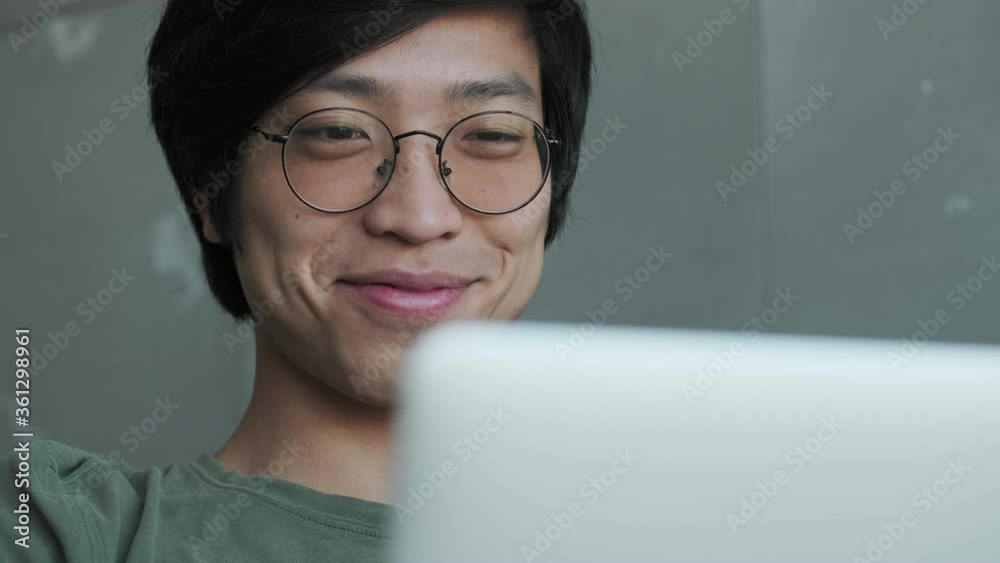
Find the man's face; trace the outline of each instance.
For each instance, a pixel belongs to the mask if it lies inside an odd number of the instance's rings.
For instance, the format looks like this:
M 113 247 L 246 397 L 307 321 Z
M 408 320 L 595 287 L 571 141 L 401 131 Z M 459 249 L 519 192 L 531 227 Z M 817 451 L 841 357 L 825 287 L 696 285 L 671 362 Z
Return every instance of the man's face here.
M 258 343 L 339 392 L 371 404 L 391 404 L 399 356 L 424 326 L 443 320 L 461 318 L 513 319 L 518 317 L 538 285 L 542 267 L 550 182 L 529 205 L 508 215 L 484 215 L 466 208 L 452 198 L 439 177 L 434 139 L 419 135 L 401 139 L 394 172 L 385 191 L 365 207 L 342 214 L 323 213 L 306 206 L 288 188 L 282 167 L 281 144 L 271 142 L 252 158 L 245 158 L 236 186 L 243 252 L 235 254 L 238 272 L 249 303 L 274 303 L 273 311 L 258 328 Z M 538 56 L 519 13 L 503 10 L 464 10 L 439 17 L 411 33 L 337 68 L 332 75 L 372 78 L 391 87 L 392 97 L 351 94 L 319 87 L 303 90 L 278 106 L 295 118 L 317 109 L 336 106 L 363 109 L 381 118 L 396 135 L 419 128 L 443 136 L 458 119 L 483 110 L 516 110 L 543 125 Z M 449 86 L 468 81 L 508 80 L 518 77 L 534 90 L 534 101 L 510 94 L 449 101 Z M 267 131 L 270 111 L 257 122 Z M 456 289 L 426 289 L 439 284 L 461 286 Z M 206 237 L 217 239 L 211 224 L 206 226 Z M 272 133 L 286 133 L 287 124 Z

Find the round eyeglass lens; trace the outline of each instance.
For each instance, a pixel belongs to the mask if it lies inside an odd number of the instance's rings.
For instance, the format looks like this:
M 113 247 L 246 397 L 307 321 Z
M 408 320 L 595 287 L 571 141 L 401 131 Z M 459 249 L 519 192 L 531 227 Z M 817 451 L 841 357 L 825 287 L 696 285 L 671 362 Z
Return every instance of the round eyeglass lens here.
M 379 194 L 390 178 L 395 161 L 394 143 L 390 132 L 382 122 L 373 116 L 361 111 L 345 109 L 331 109 L 308 114 L 293 127 L 284 146 L 284 164 L 286 177 L 295 194 L 306 204 L 323 211 L 345 211 L 355 209 L 369 202 Z
M 441 158 L 441 172 L 449 189 L 456 198 L 472 209 L 490 213 L 501 213 L 514 210 L 528 203 L 541 191 L 549 169 L 549 145 L 541 128 L 527 117 L 507 112 L 492 112 L 469 117 L 460 122 L 448 133 L 443 144 Z

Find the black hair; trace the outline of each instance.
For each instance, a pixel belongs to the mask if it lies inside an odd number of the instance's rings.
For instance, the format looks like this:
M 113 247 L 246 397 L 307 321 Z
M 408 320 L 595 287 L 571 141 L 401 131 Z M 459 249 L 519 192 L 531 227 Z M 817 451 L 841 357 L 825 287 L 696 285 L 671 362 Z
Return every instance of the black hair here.
M 201 246 L 203 267 L 211 290 L 222 307 L 237 320 L 250 317 L 251 309 L 238 278 L 233 252 L 239 250 L 239 228 L 234 213 L 237 190 L 227 189 L 240 142 L 245 140 L 253 120 L 297 90 L 355 56 L 387 43 L 452 9 L 467 7 L 517 7 L 523 10 L 540 57 L 544 120 L 562 142 L 552 150 L 552 191 L 545 243 L 546 247 L 557 237 L 567 217 L 569 193 L 577 172 L 578 154 L 591 92 L 592 45 L 584 0 L 281 0 L 166 0 L 160 22 L 148 50 L 147 70 L 153 126 Z M 206 207 L 223 243 L 215 244 L 203 238 L 199 210 Z

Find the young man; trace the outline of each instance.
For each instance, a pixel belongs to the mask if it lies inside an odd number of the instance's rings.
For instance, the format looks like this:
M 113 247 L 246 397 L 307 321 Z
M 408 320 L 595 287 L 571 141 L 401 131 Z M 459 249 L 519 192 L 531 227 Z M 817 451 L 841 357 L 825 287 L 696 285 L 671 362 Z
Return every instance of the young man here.
M 380 561 L 395 514 L 387 492 L 397 367 L 401 352 L 430 324 L 458 318 L 517 319 L 538 286 L 545 249 L 563 225 L 590 93 L 591 41 L 583 7 L 572 0 L 412 1 L 313 0 L 300 2 L 169 0 L 149 51 L 152 118 L 160 142 L 200 240 L 208 283 L 222 307 L 235 318 L 251 320 L 256 336 L 255 384 L 249 407 L 229 441 L 216 453 L 141 472 L 121 462 L 44 439 L 33 444 L 30 501 L 4 497 L 3 528 L 13 530 L 18 507 L 27 503 L 31 516 L 30 548 L 10 547 L 17 561 L 143 562 L 162 561 Z M 16 474 L 17 457 L 9 455 L 5 467 Z

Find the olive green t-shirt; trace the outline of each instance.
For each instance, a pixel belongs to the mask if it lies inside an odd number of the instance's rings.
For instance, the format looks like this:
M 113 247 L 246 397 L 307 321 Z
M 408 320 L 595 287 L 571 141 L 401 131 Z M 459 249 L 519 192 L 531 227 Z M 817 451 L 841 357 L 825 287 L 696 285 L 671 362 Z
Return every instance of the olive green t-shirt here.
M 10 554 L 10 562 L 50 563 L 257 562 L 351 562 L 385 561 L 390 521 L 396 517 L 391 505 L 324 493 L 266 474 L 249 476 L 227 468 L 210 453 L 162 467 L 138 470 L 116 457 L 90 453 L 55 441 L 34 439 L 30 445 L 28 488 L 17 482 L 19 453 L 8 450 L 3 457 L 4 485 L 0 490 L 0 522 L 4 531 L 4 552 Z M 18 527 L 27 504 L 27 539 Z M 285 442 L 289 457 L 296 455 L 294 442 Z M 272 475 L 280 475 L 281 463 L 274 463 Z M 31 495 L 27 503 L 20 503 L 22 492 Z M 14 542 L 20 539 L 28 548 Z

